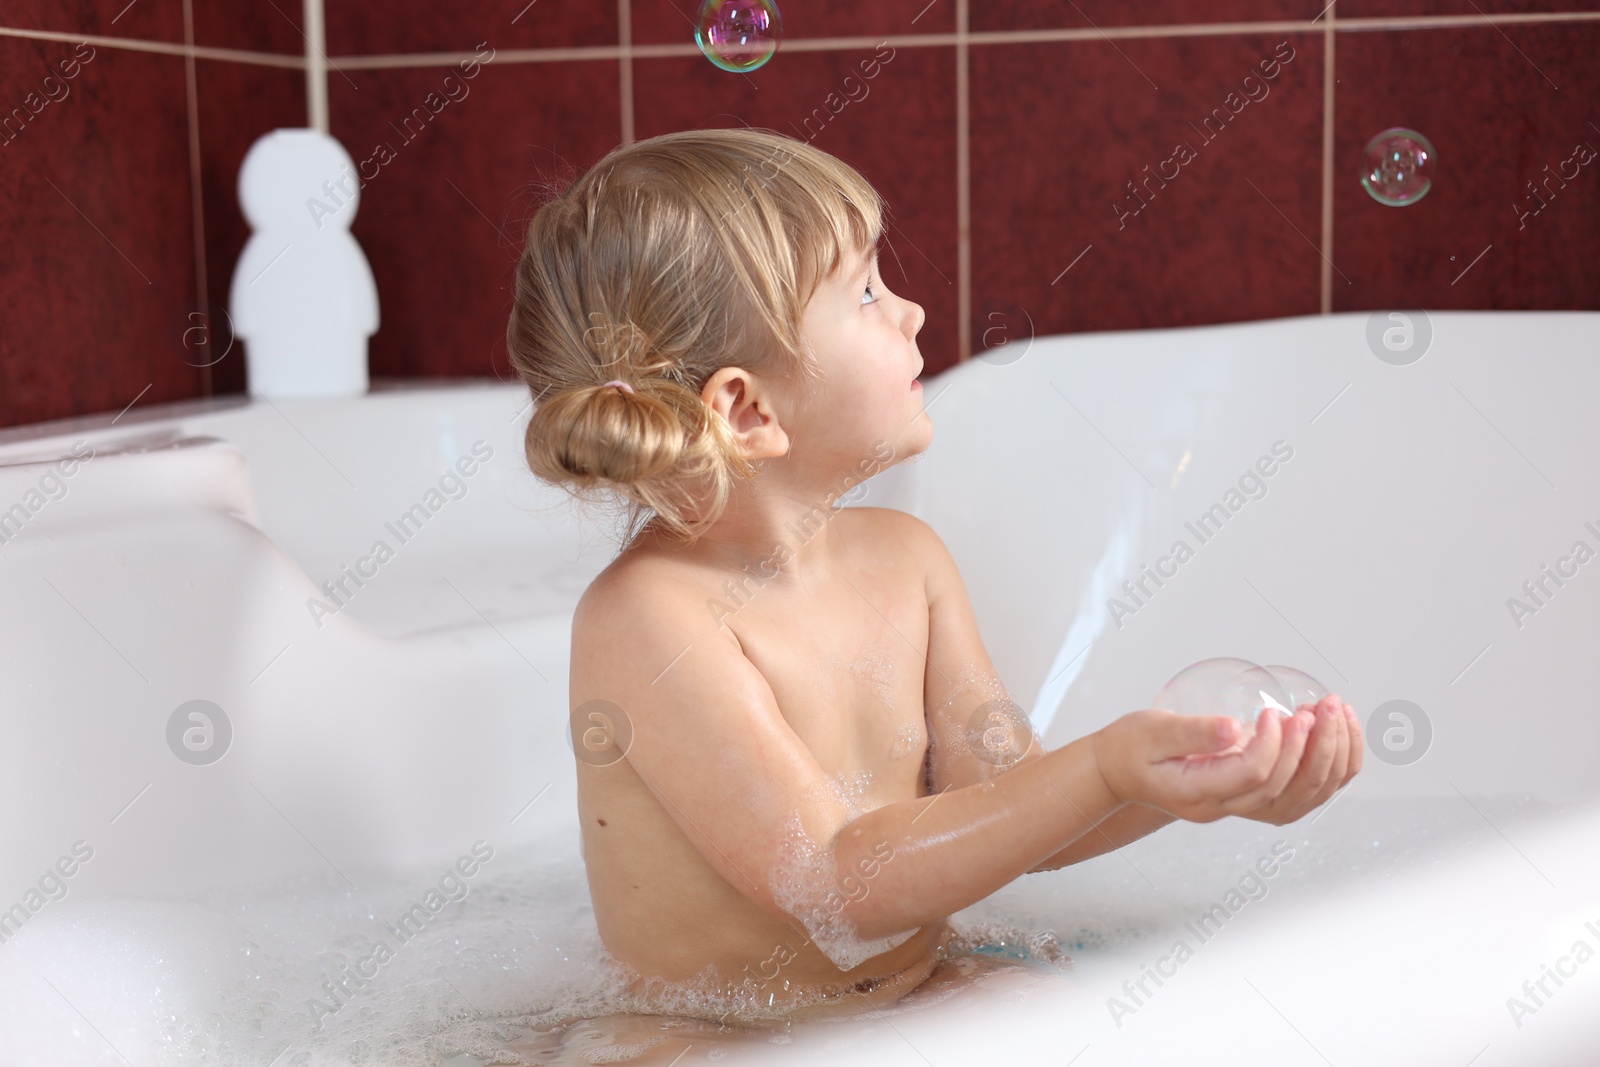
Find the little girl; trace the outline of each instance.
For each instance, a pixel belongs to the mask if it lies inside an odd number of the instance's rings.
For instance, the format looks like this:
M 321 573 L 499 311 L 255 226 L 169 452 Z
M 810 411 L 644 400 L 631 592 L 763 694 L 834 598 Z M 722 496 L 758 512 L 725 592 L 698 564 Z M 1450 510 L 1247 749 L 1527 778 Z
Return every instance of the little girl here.
M 921 306 L 890 291 L 877 270 L 882 201 L 855 169 L 801 141 L 765 130 L 735 129 L 672 133 L 616 149 L 536 213 L 518 266 L 508 352 L 538 403 L 526 431 L 526 457 L 534 474 L 590 500 L 596 490 L 618 494 L 627 506 L 627 545 L 584 593 L 573 620 L 570 690 L 583 850 L 599 933 L 651 1011 L 736 1020 L 858 1010 L 900 998 L 930 977 L 952 932 L 946 919 L 1027 872 L 1050 870 L 1112 850 L 1178 818 L 1204 822 L 1231 815 L 1284 824 L 1319 806 L 1359 770 L 1363 745 L 1353 710 L 1333 695 L 1286 718 L 1266 712 L 1246 745 L 1234 719 L 1135 710 L 1092 734 L 1045 752 L 995 674 L 955 564 L 935 531 L 914 516 L 888 509 L 832 506 L 854 484 L 929 447 L 934 427 L 922 404 Z

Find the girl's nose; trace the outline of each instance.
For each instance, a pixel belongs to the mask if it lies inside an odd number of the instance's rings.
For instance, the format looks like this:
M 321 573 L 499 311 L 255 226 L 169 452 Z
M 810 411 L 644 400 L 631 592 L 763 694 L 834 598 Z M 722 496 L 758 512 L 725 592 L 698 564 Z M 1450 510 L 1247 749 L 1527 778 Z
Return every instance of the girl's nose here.
M 913 324 L 909 336 L 914 338 L 923 326 L 926 316 L 923 307 L 919 304 L 913 301 L 907 301 L 910 307 Z

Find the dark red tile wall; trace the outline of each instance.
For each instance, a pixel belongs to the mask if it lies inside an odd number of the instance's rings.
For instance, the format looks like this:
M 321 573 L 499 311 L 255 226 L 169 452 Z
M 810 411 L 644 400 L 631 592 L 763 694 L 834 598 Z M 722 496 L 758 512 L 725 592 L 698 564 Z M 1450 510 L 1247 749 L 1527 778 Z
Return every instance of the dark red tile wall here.
M 1472 25 L 1482 24 L 1489 14 L 1537 14 L 1555 12 L 1596 12 L 1600 7 L 1594 0 L 1341 0 L 1338 17 L 1345 19 L 1426 15 L 1449 16 L 1465 16 Z
M 196 372 L 181 359 L 182 316 L 194 292 L 195 268 L 192 234 L 183 58 L 3 36 L 0 40 L 0 103 L 11 123 L 0 134 L 0 216 L 8 231 L 0 246 L 0 419 L 9 424 L 35 421 L 195 396 L 200 384 Z M 24 123 L 8 109 L 31 113 L 30 101 L 43 106 Z
M 490 57 L 467 79 L 459 66 L 357 71 L 330 80 L 332 126 L 364 177 L 353 231 L 371 263 L 380 296 L 380 329 L 370 344 L 370 372 L 376 376 L 511 376 L 503 348 L 511 282 L 524 219 L 532 209 L 540 181 L 559 181 L 564 168 L 583 168 L 614 147 L 621 114 L 616 61 L 504 64 Z M 448 103 L 425 124 L 402 122 L 432 94 Z
M 1510 25 L 1485 33 L 1474 27 L 1351 34 L 1338 39 L 1340 75 L 1364 91 L 1341 95 L 1335 124 L 1334 259 L 1351 281 L 1334 285 L 1335 311 L 1394 306 L 1451 309 L 1567 309 L 1600 307 L 1600 156 L 1581 166 L 1573 156 L 1581 144 L 1600 154 L 1600 111 L 1590 103 L 1600 97 L 1600 22 Z M 1379 205 L 1353 180 L 1368 138 L 1395 123 L 1425 132 L 1436 151 L 1439 176 L 1423 200 L 1400 210 Z M 1527 188 L 1534 182 L 1543 203 Z
M 554 3 L 549 0 L 457 0 L 448 4 L 410 4 L 401 19 L 390 4 L 360 0 L 327 0 L 327 44 L 331 55 L 380 55 L 472 51 L 483 41 L 499 52 L 514 49 L 553 49 L 617 46 L 619 37 L 616 5 L 604 3 Z
M 192 14 L 196 44 L 205 47 L 297 55 L 302 55 L 305 47 L 302 25 L 302 3 L 297 0 L 192 0 Z
M 1319 310 L 1319 254 L 1323 56 L 1321 33 L 1213 37 L 1154 37 L 1110 43 L 1101 39 L 988 47 L 973 52 L 972 153 L 973 350 L 983 350 L 987 331 L 1029 323 L 1040 333 L 1190 325 L 1315 313 Z
M 510 376 L 502 348 L 509 280 L 524 222 L 543 197 L 623 141 L 690 127 L 761 126 L 801 136 L 859 168 L 890 204 L 881 266 L 890 285 L 928 310 L 919 344 L 930 375 L 1018 334 L 1178 326 L 1386 307 L 1591 309 L 1600 307 L 1600 162 L 1574 162 L 1599 145 L 1600 0 L 1338 0 L 1162 0 L 1133 6 L 1108 0 L 885 1 L 784 4 L 785 50 L 748 76 L 720 72 L 691 49 L 698 0 L 590 4 L 464 0 L 448 5 L 325 0 L 331 127 L 359 164 L 385 144 L 394 156 L 367 179 L 355 228 L 379 284 L 382 324 L 369 349 L 375 377 Z M 0 149 L 0 426 L 244 389 L 243 349 L 227 349 L 226 301 L 234 263 L 248 235 L 234 192 L 240 160 L 261 133 L 306 122 L 305 33 L 297 0 L 0 0 Z M 1429 196 L 1405 209 L 1378 205 L 1358 185 L 1361 148 L 1389 125 L 1413 126 L 1434 141 L 1438 170 Z M 396 125 L 452 72 L 453 57 L 482 47 L 494 53 L 460 98 L 411 135 Z M 1323 189 L 1328 18 L 1334 18 L 1333 182 Z M 57 67 L 77 46 L 38 34 L 95 38 L 94 57 L 66 81 Z M 970 230 L 960 231 L 960 131 L 966 130 Z M 630 98 L 624 100 L 619 25 L 626 16 L 633 45 Z M 870 82 L 859 67 L 885 37 L 899 40 Z M 1275 59 L 1277 75 L 1245 83 L 1246 75 Z M 955 35 L 962 16 L 975 39 L 962 51 Z M 968 81 L 965 102 L 956 95 L 963 53 Z
M 36 0 L 6 0 L 0 7 L 0 26 L 11 29 L 40 30 L 81 35 L 182 42 L 184 38 L 182 0 Z
M 1313 19 L 1326 5 L 1326 0 L 1151 0 L 1133 5 L 1123 0 L 1077 0 L 1068 4 L 1055 0 L 994 0 L 972 5 L 971 29 L 976 32 L 1002 32 L 1029 29 L 1084 29 L 1139 26 L 1145 27 L 1215 23 L 1239 23 Z
M 880 0 L 876 3 L 860 3 L 855 0 L 808 0 L 804 3 L 779 4 L 784 39 L 801 40 L 812 38 L 881 38 L 889 35 L 954 33 L 955 5 L 947 2 L 931 3 L 927 0 Z M 635 44 L 654 44 L 692 42 L 700 4 L 692 0 L 632 0 L 633 30 Z

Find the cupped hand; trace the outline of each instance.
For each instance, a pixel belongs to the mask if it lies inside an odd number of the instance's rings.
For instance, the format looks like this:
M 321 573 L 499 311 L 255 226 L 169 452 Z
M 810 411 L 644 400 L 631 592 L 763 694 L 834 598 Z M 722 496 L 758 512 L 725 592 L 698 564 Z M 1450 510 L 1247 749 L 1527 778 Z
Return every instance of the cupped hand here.
M 1364 736 L 1353 708 L 1334 694 L 1329 694 L 1316 704 L 1302 705 L 1286 729 L 1299 731 L 1304 739 L 1299 751 L 1292 751 L 1289 744 L 1282 746 L 1272 777 L 1285 781 L 1282 789 L 1255 808 L 1237 812 L 1241 817 L 1277 825 L 1296 821 L 1325 802 L 1361 770 L 1364 752 Z
M 1187 716 L 1156 709 L 1130 712 L 1094 734 L 1097 765 L 1108 788 L 1117 799 L 1155 807 L 1188 821 L 1205 822 L 1258 809 L 1280 794 L 1292 780 L 1308 735 L 1304 727 L 1285 729 L 1279 712 L 1265 708 L 1248 743 L 1240 747 L 1241 724 L 1227 716 Z

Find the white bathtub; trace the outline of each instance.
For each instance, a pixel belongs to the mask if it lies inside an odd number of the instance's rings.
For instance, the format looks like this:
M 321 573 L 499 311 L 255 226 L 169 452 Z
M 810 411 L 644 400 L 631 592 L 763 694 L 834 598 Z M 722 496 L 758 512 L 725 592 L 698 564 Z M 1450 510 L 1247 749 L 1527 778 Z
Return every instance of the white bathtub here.
M 1575 541 L 1600 551 L 1600 314 L 1433 313 L 1426 354 L 1375 355 L 1366 314 L 1016 342 L 928 383 L 936 441 L 925 457 L 877 477 L 853 503 L 905 508 L 933 524 L 960 563 L 992 658 L 1053 746 L 1142 706 L 1179 667 L 1216 654 L 1304 667 L 1368 715 L 1396 698 L 1423 709 L 1432 739 L 1412 716 L 1412 763 L 1376 749 L 1397 719 L 1372 732 L 1364 773 L 1329 806 L 1293 826 L 1177 824 L 1116 854 L 1017 882 L 959 917 L 1055 931 L 1076 961 L 1067 975 L 1023 971 L 979 984 L 930 1010 L 913 996 L 898 1014 L 797 1029 L 785 1040 L 727 1047 L 724 1062 L 979 1063 L 1119 1064 L 1236 1062 L 1253 1053 L 1283 1064 L 1591 1064 L 1600 1060 L 1600 969 L 1575 944 L 1600 952 L 1600 716 L 1591 713 L 1600 618 L 1600 560 L 1572 559 Z M 7 742 L 0 750 L 0 1063 L 157 1063 L 201 1059 L 192 1033 L 213 1033 L 207 1062 L 388 1062 L 381 1052 L 324 1039 L 284 1042 L 295 1000 L 336 947 L 321 932 L 408 899 L 478 842 L 496 853 L 461 904 L 445 904 L 434 939 L 360 994 L 348 1019 L 447 983 L 465 1020 L 514 1014 L 535 972 L 555 984 L 598 944 L 582 900 L 565 698 L 570 608 L 613 546 L 524 470 L 518 445 L 528 406 L 521 387 L 474 385 L 384 390 L 355 401 L 192 404 L 0 432 L 0 663 Z M 1292 851 L 1209 939 L 1188 928 L 1280 843 Z M 228 1012 L 251 998 L 279 1001 L 257 1041 L 240 1043 Z M 195 699 L 222 709 L 231 738 L 214 722 L 172 716 Z M 335 604 L 320 586 L 345 568 L 367 575 Z M 257 989 L 261 929 L 283 937 L 263 950 L 281 982 Z M 565 895 L 547 910 L 514 887 L 534 883 Z M 1221 503 L 1207 538 L 1186 526 Z M 284 977 L 297 950 L 315 974 Z M 47 463 L 86 452 L 68 476 Z M 1193 558 L 1161 562 L 1182 538 Z M 316 913 L 297 928 L 295 900 Z

